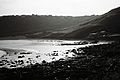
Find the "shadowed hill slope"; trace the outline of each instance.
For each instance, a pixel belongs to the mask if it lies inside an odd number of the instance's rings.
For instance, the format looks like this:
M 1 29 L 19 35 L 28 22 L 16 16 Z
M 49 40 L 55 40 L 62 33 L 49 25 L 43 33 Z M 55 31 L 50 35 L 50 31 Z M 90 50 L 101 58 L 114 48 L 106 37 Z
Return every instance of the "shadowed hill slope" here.
M 49 35 L 54 32 L 56 33 L 57 32 L 64 33 L 72 31 L 78 27 L 76 25 L 84 23 L 89 21 L 97 17 L 98 16 L 82 16 L 78 17 L 66 16 L 55 16 L 47 15 L 49 16 L 43 15 L 44 16 L 34 15 L 23 15 L 21 16 L 4 16 L 0 17 L 0 37 L 11 36 L 26 35 L 30 37 L 33 36 L 33 35 L 38 37 L 39 38 L 43 37 L 44 34 L 44 37 Z
M 87 23 L 83 25 L 79 25 L 80 29 L 74 31 L 64 36 L 67 38 L 78 39 L 84 38 L 88 38 L 90 34 L 92 34 L 96 35 L 94 34 L 98 35 L 98 33 L 103 32 L 109 33 L 109 35 L 118 34 L 120 34 L 120 7 L 115 9 L 114 9 L 110 11 L 109 12 L 102 15 L 98 17 L 98 18 L 88 22 L 89 23 Z

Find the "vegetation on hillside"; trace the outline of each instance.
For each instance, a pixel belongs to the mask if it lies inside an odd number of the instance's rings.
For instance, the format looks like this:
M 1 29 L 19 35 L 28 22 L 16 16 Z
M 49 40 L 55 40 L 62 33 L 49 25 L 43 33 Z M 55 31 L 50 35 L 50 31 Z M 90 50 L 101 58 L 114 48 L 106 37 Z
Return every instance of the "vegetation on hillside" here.
M 59 33 L 66 33 L 70 32 L 79 28 L 79 26 L 77 25 L 85 23 L 97 17 L 99 17 L 94 15 L 90 16 L 81 16 L 77 17 L 67 16 L 60 16 L 44 15 L 20 15 L 22 16 L 15 15 L 17 16 L 11 15 L 13 16 L 1 16 L 0 19 L 0 37 L 13 36 L 21 36 L 19 35 L 30 37 L 38 37 L 36 38 L 46 37 L 53 33 L 53 35 L 54 37 L 54 34 Z M 60 34 L 56 34 L 58 35 Z
M 100 16 L 95 19 L 92 20 L 87 23 L 86 23 L 83 25 L 79 25 L 79 27 L 83 27 L 72 32 L 65 35 L 66 38 L 79 39 L 83 38 L 86 39 L 89 37 L 90 39 L 89 34 L 94 33 L 98 33 L 102 31 L 106 31 L 106 32 L 110 34 L 108 35 L 120 34 L 120 30 L 119 32 L 120 28 L 120 23 L 119 25 L 120 21 L 120 7 L 118 8 L 116 8 Z M 116 36 L 110 36 L 111 40 L 113 38 L 114 40 L 114 38 L 118 40 L 120 39 L 120 36 L 118 35 L 114 35 Z M 109 37 L 105 36 L 106 37 L 101 37 L 105 39 L 107 38 L 109 41 Z M 98 39 L 102 39 L 98 36 L 96 36 L 100 38 Z

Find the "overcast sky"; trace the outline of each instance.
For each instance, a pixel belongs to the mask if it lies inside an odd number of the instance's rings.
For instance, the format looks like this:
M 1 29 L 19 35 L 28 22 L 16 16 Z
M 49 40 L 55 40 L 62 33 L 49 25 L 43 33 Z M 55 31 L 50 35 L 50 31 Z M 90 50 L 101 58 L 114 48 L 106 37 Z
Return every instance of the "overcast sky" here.
M 47 15 L 62 15 L 67 16 L 65 15 L 71 16 L 75 16 L 92 15 L 94 14 L 99 15 L 105 13 L 112 9 L 120 6 L 120 0 L 0 0 L 0 15 L 19 15 L 26 14 L 26 15 L 30 14 Z

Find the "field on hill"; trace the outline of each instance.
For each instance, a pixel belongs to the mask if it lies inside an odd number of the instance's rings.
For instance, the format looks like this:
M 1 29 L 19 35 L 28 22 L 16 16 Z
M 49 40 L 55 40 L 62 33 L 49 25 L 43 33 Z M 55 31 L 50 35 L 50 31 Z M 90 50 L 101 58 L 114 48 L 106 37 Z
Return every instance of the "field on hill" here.
M 79 28 L 78 24 L 83 24 L 92 20 L 97 17 L 99 16 L 80 16 L 76 17 L 68 16 L 60 16 L 44 15 L 18 15 L 16 16 L 1 16 L 0 19 L 0 27 L 1 25 L 0 33 L 0 37 L 17 36 L 25 36 L 33 38 L 44 38 L 44 37 L 46 38 L 50 36 L 51 35 L 52 35 L 51 37 L 58 33 L 58 37 L 61 34 L 70 32 L 75 30 Z M 57 37 L 56 35 L 55 37 Z

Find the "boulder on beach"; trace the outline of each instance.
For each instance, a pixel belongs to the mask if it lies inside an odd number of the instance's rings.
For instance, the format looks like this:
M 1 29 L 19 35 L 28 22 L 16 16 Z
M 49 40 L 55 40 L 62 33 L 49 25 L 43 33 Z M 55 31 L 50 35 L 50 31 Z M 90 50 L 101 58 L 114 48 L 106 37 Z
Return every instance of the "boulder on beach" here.
M 2 55 L 8 54 L 4 51 L 0 50 L 0 57 L 4 56 Z

